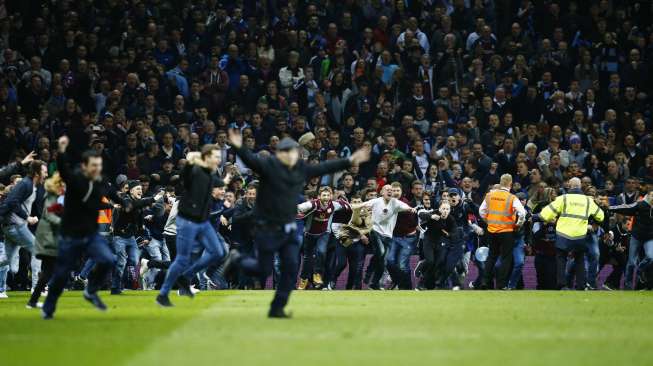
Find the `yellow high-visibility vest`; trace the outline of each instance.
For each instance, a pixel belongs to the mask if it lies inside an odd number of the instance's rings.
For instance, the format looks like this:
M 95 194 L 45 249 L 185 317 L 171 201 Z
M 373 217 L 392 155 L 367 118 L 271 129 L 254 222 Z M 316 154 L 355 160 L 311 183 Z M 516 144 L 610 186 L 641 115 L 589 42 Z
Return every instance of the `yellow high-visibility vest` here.
M 588 221 L 591 216 L 599 223 L 604 220 L 604 213 L 600 207 L 595 203 L 593 199 L 580 193 L 569 193 L 558 197 L 540 212 L 540 217 L 547 222 L 553 222 L 557 216 L 558 220 L 556 227 L 556 233 L 562 237 L 572 240 L 584 239 L 587 234 Z

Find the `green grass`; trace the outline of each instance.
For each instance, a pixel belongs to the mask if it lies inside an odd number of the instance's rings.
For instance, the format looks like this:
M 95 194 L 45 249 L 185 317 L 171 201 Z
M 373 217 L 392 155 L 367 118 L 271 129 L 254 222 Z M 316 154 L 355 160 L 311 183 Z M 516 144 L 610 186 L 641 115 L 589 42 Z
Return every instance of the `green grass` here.
M 475 365 L 651 365 L 653 361 L 653 293 L 635 292 L 408 292 L 398 291 L 376 292 L 294 292 L 290 307 L 295 316 L 292 320 L 268 320 L 265 315 L 272 292 L 202 292 L 192 301 L 174 296 L 175 308 L 162 310 L 154 305 L 155 292 L 134 292 L 118 297 L 103 295 L 110 307 L 108 313 L 99 313 L 83 301 L 79 292 L 67 293 L 62 297 L 55 321 L 42 321 L 37 311 L 23 308 L 28 296 L 24 293 L 10 293 L 11 299 L 0 300 L 0 366 L 60 365 L 141 365 L 311 365 Z

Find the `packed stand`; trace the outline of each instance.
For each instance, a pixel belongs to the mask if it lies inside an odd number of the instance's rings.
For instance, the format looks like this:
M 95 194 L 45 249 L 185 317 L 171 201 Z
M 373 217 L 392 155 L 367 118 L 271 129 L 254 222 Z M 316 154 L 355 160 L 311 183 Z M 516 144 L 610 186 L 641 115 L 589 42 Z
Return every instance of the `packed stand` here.
M 74 167 L 101 156 L 101 202 L 97 224 L 108 254 L 71 264 L 66 287 L 82 289 L 92 271 L 102 270 L 107 275 L 96 285 L 119 295 L 124 289 L 159 289 L 177 251 L 175 219 L 179 200 L 186 193 L 182 176 L 188 155 L 211 143 L 219 152 L 218 176 L 226 179 L 207 196 L 212 227 L 229 253 L 193 279 L 197 289 L 264 288 L 269 279 L 248 275 L 237 265 L 243 254 L 256 255 L 252 229 L 259 200 L 274 199 L 274 191 L 257 200 L 259 177 L 235 150 L 230 130 L 242 133 L 242 148 L 260 157 L 275 155 L 287 136 L 298 142 L 301 157 L 308 165 L 347 157 L 360 148 L 372 149 L 372 160 L 309 180 L 296 203 L 302 258 L 297 288 L 335 289 L 346 268 L 345 289 L 524 288 L 522 273 L 527 256 L 533 256 L 538 289 L 652 288 L 647 276 L 653 269 L 653 139 L 651 135 L 651 79 L 653 51 L 652 3 L 641 1 L 502 1 L 498 0 L 356 1 L 112 1 L 100 2 L 54 2 L 37 7 L 10 1 L 0 3 L 0 125 L 1 196 L 0 298 L 10 290 L 33 290 L 32 307 L 54 273 L 64 193 L 75 178 Z M 612 271 L 603 283 L 596 282 L 600 269 L 611 264 Z M 271 283 L 275 287 L 280 274 L 276 260 Z M 202 250 L 191 253 L 192 261 L 202 261 Z M 571 239 L 567 225 L 582 228 Z M 574 245 L 562 245 L 561 234 Z M 473 266 L 478 277 L 467 278 Z

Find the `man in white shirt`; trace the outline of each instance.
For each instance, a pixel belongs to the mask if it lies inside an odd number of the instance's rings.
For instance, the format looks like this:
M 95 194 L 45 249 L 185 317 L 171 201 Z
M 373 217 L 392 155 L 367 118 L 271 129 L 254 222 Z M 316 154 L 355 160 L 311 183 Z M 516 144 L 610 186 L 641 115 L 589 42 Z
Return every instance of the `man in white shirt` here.
M 382 289 L 380 281 L 385 269 L 386 261 L 386 255 L 392 241 L 392 237 L 398 214 L 405 211 L 417 212 L 416 210 L 405 203 L 397 199 L 392 197 L 392 189 L 391 185 L 386 185 L 381 190 L 381 197 L 364 202 L 359 205 L 352 205 L 352 209 L 359 207 L 370 207 L 372 215 L 373 228 L 370 237 L 370 242 L 374 247 L 374 254 L 367 272 L 365 278 L 369 280 L 369 288 L 376 290 Z

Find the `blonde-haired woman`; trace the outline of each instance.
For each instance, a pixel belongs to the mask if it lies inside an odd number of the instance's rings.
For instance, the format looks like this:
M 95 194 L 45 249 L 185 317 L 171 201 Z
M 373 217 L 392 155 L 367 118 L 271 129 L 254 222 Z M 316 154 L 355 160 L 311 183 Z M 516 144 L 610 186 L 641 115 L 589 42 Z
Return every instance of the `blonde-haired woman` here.
M 35 256 L 42 261 L 41 270 L 38 281 L 27 304 L 27 308 L 35 308 L 40 307 L 39 298 L 53 274 L 58 252 L 58 238 L 59 228 L 63 211 L 63 200 L 65 188 L 65 183 L 57 171 L 54 175 L 45 181 L 44 186 L 46 191 L 44 207 L 42 215 L 35 233 Z

